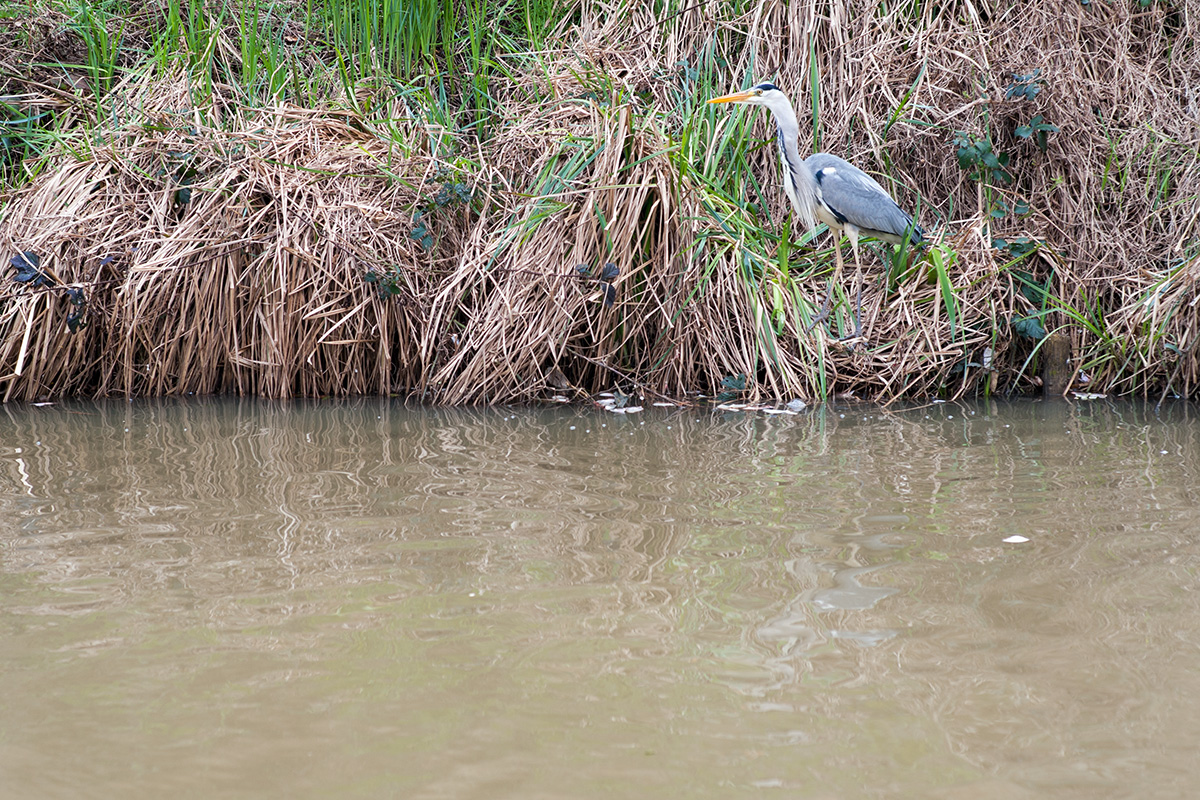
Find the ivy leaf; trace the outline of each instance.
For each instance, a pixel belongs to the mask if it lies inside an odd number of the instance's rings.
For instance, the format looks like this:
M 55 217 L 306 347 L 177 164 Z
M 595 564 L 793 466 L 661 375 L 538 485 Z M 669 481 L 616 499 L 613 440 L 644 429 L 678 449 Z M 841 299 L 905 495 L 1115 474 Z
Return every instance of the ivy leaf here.
M 722 390 L 716 397 L 717 401 L 723 403 L 735 399 L 746 387 L 746 375 L 743 374 L 725 376 L 722 380 L 721 385 Z
M 616 288 L 609 283 L 605 283 L 603 286 L 603 290 L 604 298 L 603 303 L 605 307 L 610 307 L 614 304 L 616 297 Z
M 15 282 L 26 283 L 33 287 L 50 285 L 51 281 L 48 275 L 40 269 L 40 259 L 38 255 L 30 251 L 25 252 L 10 259 L 10 264 L 16 269 Z
M 1047 333 L 1037 317 L 1021 317 L 1013 320 L 1012 324 L 1014 330 L 1018 335 L 1031 340 L 1038 341 L 1046 337 Z
M 424 220 L 420 219 L 420 215 L 414 215 L 414 225 L 410 234 L 411 238 L 419 243 L 423 249 L 427 252 L 432 248 L 433 242 L 433 238 Z

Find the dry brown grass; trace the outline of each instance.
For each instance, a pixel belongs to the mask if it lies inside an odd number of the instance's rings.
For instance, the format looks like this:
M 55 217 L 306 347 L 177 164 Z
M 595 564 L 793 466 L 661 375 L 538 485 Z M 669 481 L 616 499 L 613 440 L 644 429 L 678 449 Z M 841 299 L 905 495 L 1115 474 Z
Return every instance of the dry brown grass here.
M 1014 334 L 1012 319 L 1041 312 L 1045 328 L 1065 330 L 1093 390 L 1194 395 L 1199 391 L 1200 164 L 1200 7 L 1195 2 L 1015 4 L 962 0 L 938 4 L 763 2 L 732 19 L 717 2 L 683 5 L 668 15 L 587 2 L 559 28 L 561 49 L 498 90 L 488 138 L 454 137 L 471 164 L 446 159 L 443 136 L 394 101 L 396 128 L 385 134 L 357 114 L 282 106 L 253 112 L 227 100 L 220 114 L 187 113 L 186 88 L 178 77 L 135 80 L 115 90 L 141 117 L 107 129 L 102 143 L 79 159 L 64 152 L 39 180 L 8 199 L 0 218 L 3 253 L 38 252 L 56 284 L 39 290 L 0 281 L 0 383 L 6 400 L 70 394 L 230 392 L 275 396 L 395 392 L 451 404 L 531 399 L 567 382 L 585 394 L 617 384 L 673 395 L 717 391 L 726 376 L 747 375 L 750 395 L 817 398 L 848 391 L 872 399 L 957 394 L 991 388 L 1029 390 L 1033 343 Z M 792 94 L 803 122 L 811 118 L 810 78 L 820 75 L 820 146 L 880 175 L 954 259 L 942 286 L 928 262 L 900 282 L 885 279 L 876 254 L 865 252 L 867 347 L 851 351 L 808 324 L 828 291 L 843 301 L 851 287 L 831 285 L 832 252 L 801 244 L 781 266 L 772 239 L 787 211 L 770 147 L 740 155 L 764 190 L 728 182 L 731 155 L 713 146 L 737 119 L 699 109 L 705 95 L 769 77 Z M 954 130 L 985 138 L 1012 157 L 1013 184 L 986 189 L 959 166 L 950 142 Z M 437 243 L 427 252 L 412 236 L 414 210 L 424 208 L 449 171 L 474 189 L 472 207 L 446 206 L 426 219 Z M 620 267 L 613 307 L 575 265 Z M 78 334 L 66 329 L 69 285 L 85 289 L 90 324 Z M 1045 153 L 1013 131 L 1039 113 L 1055 126 Z M 1045 84 L 1035 100 L 1004 97 L 1013 77 L 1038 69 Z M 1044 240 L 1044 247 L 1017 264 L 992 238 Z M 991 218 L 996 202 L 1030 202 L 1029 215 Z M 1032 304 L 1021 278 L 1049 284 L 1049 305 Z M 189 203 L 176 203 L 184 169 L 197 174 Z M 363 280 L 367 270 L 389 276 L 390 296 Z M 772 135 L 764 113 L 754 136 Z
M 0 314 L 0 363 L 5 364 L 6 399 L 70 393 L 131 395 L 230 392 L 271 396 L 407 391 L 418 384 L 421 373 L 419 342 L 427 299 L 438 270 L 410 237 L 409 217 L 396 211 L 416 202 L 429 162 L 417 154 L 395 164 L 384 141 L 365 133 L 350 115 L 282 107 L 227 121 L 229 129 L 209 129 L 196 117 L 169 110 L 186 106 L 182 81 L 156 81 L 130 90 L 155 106 L 144 106 L 144 121 L 115 132 L 85 159 L 66 163 L 13 198 L 0 231 L 5 252 L 35 251 L 55 280 L 54 288 L 26 290 L 9 284 Z M 72 308 L 64 289 L 80 286 L 87 296 L 88 325 L 72 334 L 63 321 Z M 393 267 L 401 291 L 386 299 L 363 281 L 365 268 Z M 411 188 L 385 174 L 384 166 L 402 167 Z M 180 190 L 191 188 L 189 202 L 180 203 Z

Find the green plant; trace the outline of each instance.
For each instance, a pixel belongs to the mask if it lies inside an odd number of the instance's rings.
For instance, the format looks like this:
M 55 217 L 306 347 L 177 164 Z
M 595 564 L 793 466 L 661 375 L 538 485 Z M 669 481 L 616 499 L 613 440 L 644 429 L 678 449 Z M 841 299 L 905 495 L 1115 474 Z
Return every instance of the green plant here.
M 1009 321 L 1014 333 L 1023 338 L 1039 341 L 1047 336 L 1043 323 L 1052 299 L 1050 291 L 1053 275 L 1049 275 L 1042 281 L 1037 281 L 1031 272 L 1015 268 L 1029 259 L 1044 245 L 1043 241 L 1022 236 L 1007 239 L 1001 238 L 993 239 L 993 247 L 1011 259 L 1002 267 L 1010 273 L 1019 285 L 1019 292 L 1035 311 L 1028 314 L 1014 314 Z
M 721 390 L 716 397 L 717 402 L 722 403 L 729 402 L 735 399 L 745 391 L 747 386 L 747 377 L 743 372 L 736 375 L 726 375 L 721 382 Z
M 15 282 L 27 284 L 31 288 L 42 286 L 49 286 L 53 285 L 53 279 L 40 267 L 40 258 L 35 252 L 26 251 L 10 259 L 11 270 L 16 270 L 12 278 Z
M 34 113 L 0 101 L 0 186 L 13 186 L 18 183 L 18 176 L 24 171 L 23 180 L 29 180 L 37 170 L 32 164 L 55 138 L 45 127 L 54 122 L 54 115 L 47 111 Z
M 1011 175 L 1007 170 L 1010 159 L 1009 154 L 998 154 L 994 152 L 990 138 L 976 137 L 962 131 L 956 131 L 952 142 L 957 149 L 958 164 L 965 170 L 970 170 L 969 178 L 981 182 L 1008 185 L 1013 181 Z
M 1040 77 L 1040 69 L 1034 69 L 1030 75 L 1021 75 L 1013 74 L 1013 82 L 1007 87 L 1005 95 L 1006 99 L 1022 98 L 1026 100 L 1033 100 L 1048 83 Z
M 951 278 L 951 269 L 957 259 L 958 253 L 944 244 L 935 244 L 928 249 L 928 259 L 939 288 L 943 307 L 946 313 L 952 339 L 956 338 L 959 328 L 958 324 L 962 311 L 960 303 Z
M 165 72 L 182 63 L 190 73 L 193 102 L 200 106 L 212 97 L 214 82 L 213 68 L 227 9 L 224 5 L 214 19 L 206 10 L 202 0 L 168 0 L 166 14 L 151 51 L 154 62 Z
M 1028 215 L 1031 210 L 1029 203 L 1021 199 L 1016 200 L 1010 208 L 1007 202 L 1001 199 L 996 199 L 989 212 L 990 216 L 995 219 L 1001 219 L 1011 214 L 1018 217 L 1022 217 Z
M 1044 155 L 1047 151 L 1047 134 L 1060 131 L 1058 127 L 1045 122 L 1042 114 L 1038 114 L 1032 118 L 1028 124 L 1019 126 L 1014 131 L 1017 136 L 1026 139 L 1032 139 Z
M 381 297 L 388 298 L 405 293 L 406 289 L 400 267 L 393 266 L 388 268 L 379 270 L 373 268 L 366 271 L 364 275 L 364 282 L 375 286 Z
M 74 334 L 87 327 L 88 322 L 87 309 L 87 299 L 83 289 L 79 287 L 69 287 L 66 291 L 67 297 L 72 306 L 72 310 L 68 314 L 66 321 L 69 331 Z
M 241 84 L 247 95 L 253 97 L 261 91 L 270 99 L 278 99 L 283 93 L 289 82 L 289 60 L 284 51 L 282 39 L 273 16 L 273 7 L 261 16 L 257 0 L 243 0 L 239 21 L 240 25 L 239 35 L 241 47 Z
M 81 4 L 76 11 L 72 24 L 73 29 L 83 42 L 86 48 L 87 62 L 86 66 L 95 97 L 100 98 L 110 89 L 115 75 L 122 41 L 123 29 L 112 36 L 108 30 L 109 22 L 117 17 L 106 13 L 102 4 Z
M 413 214 L 413 228 L 409 236 L 419 243 L 424 251 L 428 252 L 432 249 L 434 242 L 433 235 L 429 227 L 429 219 L 432 213 L 440 209 L 456 205 L 470 205 L 474 196 L 468 184 L 459 182 L 443 183 L 436 195 Z

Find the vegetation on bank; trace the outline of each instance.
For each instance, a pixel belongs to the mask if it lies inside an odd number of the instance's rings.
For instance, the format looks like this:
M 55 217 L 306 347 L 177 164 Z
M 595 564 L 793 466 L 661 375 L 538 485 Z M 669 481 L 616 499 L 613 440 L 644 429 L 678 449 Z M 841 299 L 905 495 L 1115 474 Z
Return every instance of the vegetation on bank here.
M 873 399 L 1035 391 L 1051 333 L 1069 344 L 1072 387 L 1092 392 L 1200 395 L 1200 310 L 1200 7 L 1192 0 L 1095 0 L 1079 3 L 857 0 L 848 4 L 668 0 L 607 5 L 581 0 L 33 0 L 0 8 L 0 392 L 4 400 L 66 395 L 236 392 L 274 397 L 390 392 L 445 403 L 501 402 L 607 389 L 820 400 L 838 393 Z M 875 175 L 928 230 L 934 242 L 919 255 L 882 246 L 864 249 L 866 343 L 853 349 L 835 340 L 852 329 L 852 280 L 834 283 L 832 237 L 794 229 L 779 183 L 768 114 L 706 106 L 705 99 L 770 78 L 794 98 L 803 126 L 801 147 L 841 154 Z M 827 296 L 833 313 L 817 320 Z

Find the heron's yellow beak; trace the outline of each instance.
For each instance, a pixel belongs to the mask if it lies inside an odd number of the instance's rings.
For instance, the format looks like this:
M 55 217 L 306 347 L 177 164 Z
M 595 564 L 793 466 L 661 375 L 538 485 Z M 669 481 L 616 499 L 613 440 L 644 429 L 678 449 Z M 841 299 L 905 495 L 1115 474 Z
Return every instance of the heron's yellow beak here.
M 746 101 L 755 95 L 754 90 L 747 90 L 713 98 L 708 100 L 707 103 L 714 104 Z

